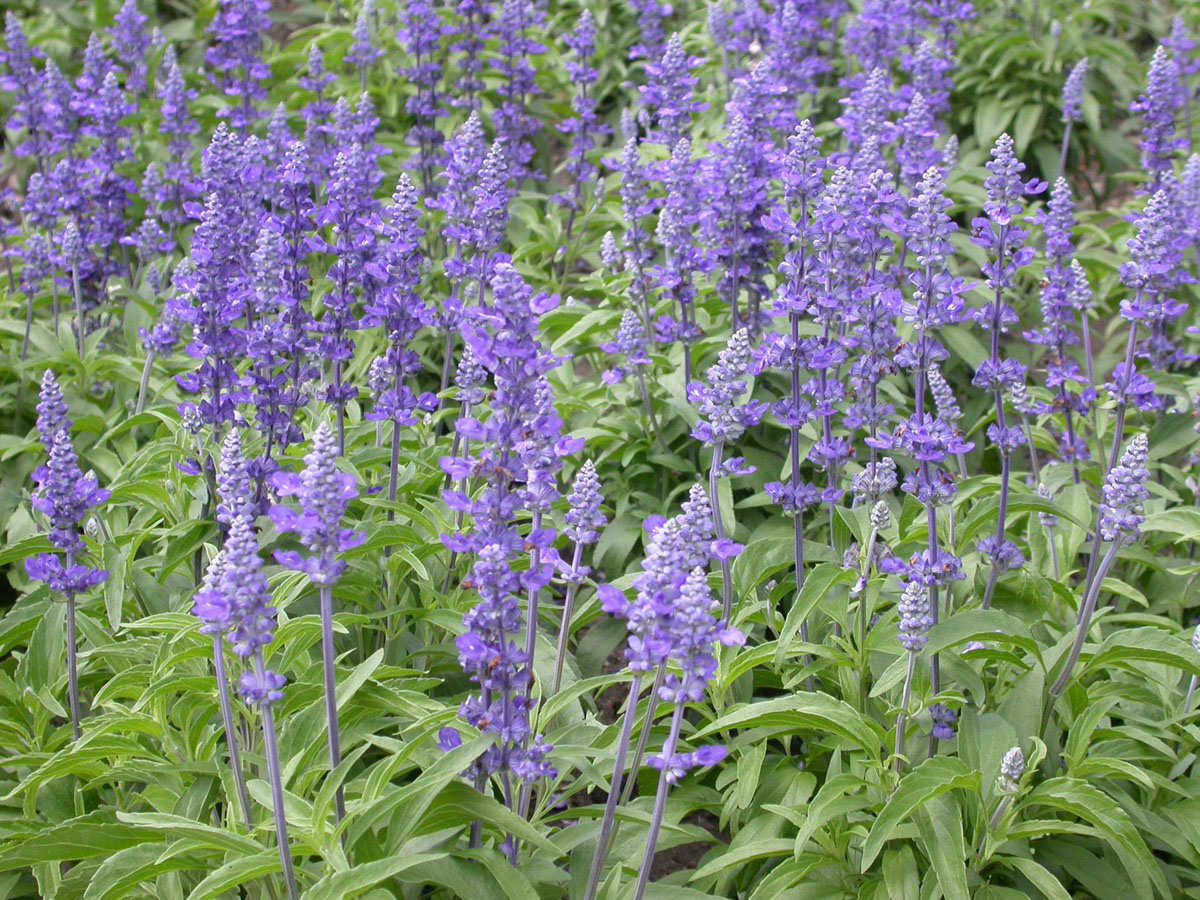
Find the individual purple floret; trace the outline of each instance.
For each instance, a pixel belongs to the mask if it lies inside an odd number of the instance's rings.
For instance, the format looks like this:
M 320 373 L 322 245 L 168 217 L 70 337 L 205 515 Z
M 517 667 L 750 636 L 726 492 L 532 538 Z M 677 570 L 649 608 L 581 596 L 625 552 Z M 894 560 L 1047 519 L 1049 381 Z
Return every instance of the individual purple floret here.
M 929 708 L 933 724 L 932 731 L 933 737 L 939 740 L 949 740 L 953 738 L 955 733 L 954 727 L 957 721 L 957 713 L 942 703 L 935 703 Z
M 1186 146 L 1186 139 L 1176 137 L 1177 117 L 1186 95 L 1180 83 L 1179 67 L 1166 48 L 1160 45 L 1155 51 L 1149 66 L 1146 92 L 1131 102 L 1130 111 L 1141 114 L 1144 123 L 1141 142 L 1141 164 L 1149 179 L 1145 187 L 1146 192 L 1153 192 L 1162 187 L 1163 177 L 1171 172 L 1176 152 Z

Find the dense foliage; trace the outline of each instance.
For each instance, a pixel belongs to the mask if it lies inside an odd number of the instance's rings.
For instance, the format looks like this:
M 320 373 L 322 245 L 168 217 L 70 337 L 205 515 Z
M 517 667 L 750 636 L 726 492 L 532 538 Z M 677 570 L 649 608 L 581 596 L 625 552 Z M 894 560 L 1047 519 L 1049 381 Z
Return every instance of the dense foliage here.
M 1139 898 L 1200 896 L 1200 716 L 1198 354 L 1200 155 L 1192 155 L 1200 22 L 1186 5 L 1028 0 L 714 0 L 710 3 L 380 0 L 352 8 L 248 1 L 8 4 L 0 67 L 4 130 L 0 295 L 0 567 L 0 898 L 439 897 Z

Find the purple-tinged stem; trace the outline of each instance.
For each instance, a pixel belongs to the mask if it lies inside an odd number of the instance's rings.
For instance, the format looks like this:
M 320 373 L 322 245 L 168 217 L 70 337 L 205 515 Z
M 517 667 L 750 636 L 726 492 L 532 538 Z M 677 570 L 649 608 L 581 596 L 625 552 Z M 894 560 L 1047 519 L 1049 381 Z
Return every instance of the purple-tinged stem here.
M 903 766 L 902 756 L 904 747 L 908 708 L 911 697 L 912 684 L 915 672 L 917 653 L 913 651 L 909 651 L 908 665 L 903 692 L 900 711 L 897 717 L 894 750 L 894 759 L 897 775 L 902 774 Z
M 590 868 L 584 900 L 594 900 L 615 825 L 615 814 L 622 791 L 625 761 L 630 741 L 640 693 L 642 673 L 635 673 L 631 682 L 620 736 L 614 761 L 613 773 L 600 832 Z M 632 769 L 630 775 L 631 781 L 634 774 Z M 651 703 L 655 702 L 652 695 Z
M 670 729 L 662 750 L 664 765 L 660 773 L 656 797 L 649 828 L 645 853 L 640 867 L 638 879 L 633 895 L 633 900 L 642 900 L 648 884 L 655 853 L 655 847 L 663 819 L 669 785 L 670 761 L 674 754 L 681 726 L 684 709 L 683 703 L 677 701 L 671 723 Z
M 221 635 L 213 635 L 213 658 L 215 679 L 217 683 L 219 705 L 236 793 L 247 830 L 252 828 L 251 806 L 242 766 L 238 734 L 235 723 L 230 693 L 229 683 L 224 660 L 223 639 Z
M 709 486 L 711 495 L 715 534 L 718 541 L 723 541 L 726 537 L 722 520 L 718 488 L 723 449 L 723 440 L 718 439 L 714 444 L 709 476 Z M 722 575 L 722 622 L 730 623 L 733 610 L 733 591 L 730 561 L 726 553 L 721 555 L 720 564 Z
M 332 588 L 330 585 L 320 585 L 321 641 L 327 726 L 327 741 L 331 775 L 341 763 L 334 652 Z M 345 815 L 344 789 L 339 785 L 335 795 L 335 805 L 337 821 L 341 822 Z
M 665 678 L 665 660 L 656 671 L 655 677 L 648 694 L 647 709 L 637 744 L 630 762 L 629 775 L 625 782 L 621 792 L 621 804 L 624 805 L 630 801 L 636 781 L 634 776 L 640 769 L 642 760 L 645 754 L 659 698 L 659 693 Z M 634 697 L 635 708 L 637 701 Z
M 530 567 L 529 574 L 531 582 L 527 592 L 527 617 L 525 641 L 525 654 L 529 670 L 529 677 L 524 689 L 526 701 L 532 706 L 531 695 L 534 687 L 535 673 L 534 663 L 538 625 L 539 589 L 537 585 L 538 573 L 541 566 L 541 547 L 535 544 L 530 549 Z M 532 780 L 526 779 L 522 785 L 516 812 L 523 818 L 527 816 L 532 794 Z M 541 529 L 542 515 L 541 510 L 535 510 L 532 516 L 531 535 L 535 535 Z M 516 840 L 513 844 L 515 854 Z
M 68 675 L 68 695 L 73 736 L 76 741 L 81 737 L 76 644 L 77 640 L 76 617 L 76 606 L 73 594 L 68 593 L 66 607 L 66 632 Z M 71 554 L 67 553 L 67 563 L 68 569 L 72 563 Z
M 1109 456 L 1104 474 L 1113 469 L 1117 462 L 1122 441 L 1127 409 L 1126 393 L 1133 374 L 1134 358 L 1136 343 L 1136 323 L 1131 323 L 1126 347 L 1124 379 L 1117 402 L 1112 443 Z M 1089 562 L 1084 584 L 1091 585 L 1100 558 L 1099 552 L 1102 541 L 1098 527 L 1094 535 Z M 1139 290 L 1135 303 L 1142 296 Z M 1083 610 L 1081 606 L 1080 617 L 1081 622 Z
M 77 348 L 80 359 L 82 360 L 84 351 L 84 331 L 85 327 L 81 291 L 78 274 L 78 267 L 73 265 L 71 269 L 76 326 L 76 334 Z
M 1064 172 L 1068 153 L 1070 140 L 1072 132 L 1073 122 L 1069 119 L 1066 123 L 1060 152 L 1056 180 L 1062 177 Z
M 1113 543 L 1094 574 L 1093 580 L 1089 583 L 1076 628 L 1075 640 L 1062 671 L 1050 689 L 1048 707 L 1052 707 L 1054 702 L 1065 690 L 1081 653 L 1104 578 L 1113 563 L 1120 548 L 1118 543 Z
M 800 314 L 792 311 L 789 315 L 791 327 L 792 346 L 791 355 L 791 384 L 792 416 L 797 415 L 801 397 L 801 384 L 799 358 L 799 337 Z M 793 521 L 796 598 L 797 602 L 804 585 L 804 549 L 803 544 L 804 522 L 803 509 L 797 501 Z M 791 425 L 790 457 L 791 461 L 791 484 L 793 492 L 798 491 L 801 477 L 800 424 Z M 800 623 L 800 637 L 805 644 L 810 640 L 807 616 Z M 807 681 L 807 688 L 810 692 L 815 690 L 815 679 L 810 675 Z M 811 657 L 806 654 L 802 658 L 802 663 L 806 668 L 811 662 Z M 800 267 L 802 272 L 804 265 L 804 245 L 802 243 Z M 806 220 L 806 203 L 802 203 L 802 220 Z
M 643 406 L 646 411 L 651 432 L 650 439 L 658 442 L 665 450 L 665 443 L 654 412 L 644 373 L 639 368 L 636 374 Z M 685 353 L 689 352 L 685 343 Z
M 34 315 L 34 298 L 32 294 L 27 298 L 25 325 L 20 357 L 23 362 L 27 357 Z
M 299 900 L 299 893 L 297 887 L 289 843 L 280 761 L 273 712 L 269 701 L 260 704 L 264 741 L 264 753 L 266 758 L 271 789 L 278 848 L 286 887 L 289 900 Z M 260 649 L 254 659 L 255 670 L 260 680 L 264 677 L 264 663 Z
M 548 696 L 552 697 L 558 693 L 561 683 L 561 678 L 564 668 L 570 629 L 579 582 L 574 577 L 568 585 L 563 610 L 558 639 L 554 672 L 551 689 Z M 572 574 L 578 573 L 582 558 L 583 546 L 577 542 L 574 549 L 571 565 Z
M 143 411 L 149 383 L 154 355 L 153 351 L 148 350 L 141 377 L 135 410 L 135 414 L 139 414 Z

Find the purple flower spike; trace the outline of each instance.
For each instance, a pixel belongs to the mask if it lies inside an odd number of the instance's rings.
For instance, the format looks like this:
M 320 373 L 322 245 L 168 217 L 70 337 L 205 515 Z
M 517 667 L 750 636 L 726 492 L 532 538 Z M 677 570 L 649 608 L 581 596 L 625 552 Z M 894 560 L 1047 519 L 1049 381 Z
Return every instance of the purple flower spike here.
M 306 558 L 295 552 L 277 551 L 276 558 L 283 566 L 307 573 L 314 583 L 327 586 L 337 581 L 347 564 L 336 555 L 361 545 L 367 534 L 342 527 L 341 522 L 349 502 L 358 496 L 354 475 L 338 471 L 336 462 L 338 457 L 336 440 L 330 428 L 323 422 L 313 435 L 311 452 L 305 456 L 306 469 L 299 474 L 276 472 L 269 481 L 280 496 L 296 495 L 300 510 L 274 505 L 268 513 L 280 532 L 294 532 L 305 547 L 314 555 Z
M 1186 97 L 1185 89 L 1181 86 L 1179 67 L 1165 46 L 1158 46 L 1155 51 L 1148 69 L 1146 92 L 1134 100 L 1130 106 L 1131 112 L 1140 113 L 1144 122 L 1141 143 L 1141 163 L 1150 178 L 1146 190 L 1152 192 L 1161 187 L 1163 177 L 1171 172 L 1176 152 L 1187 145 L 1187 139 L 1176 137 L 1176 122 L 1179 111 Z
M 43 375 L 37 406 L 37 427 L 43 446 L 49 453 L 60 431 L 69 430 L 72 424 L 68 416 L 68 408 L 56 378 L 52 370 L 46 369 Z
M 1150 476 L 1146 466 L 1148 444 L 1146 434 L 1138 434 L 1131 439 L 1118 464 L 1107 474 L 1103 488 L 1100 508 L 1099 531 L 1103 540 L 1124 545 L 1132 544 L 1140 535 L 1140 525 L 1145 520 L 1141 512 L 1141 504 L 1150 496 L 1145 485 Z
M 84 544 L 77 531 L 89 509 L 107 502 L 110 492 L 98 487 L 94 475 L 83 476 L 69 434 L 63 429 L 58 432 L 49 448 L 49 462 L 33 474 L 39 488 L 33 493 L 33 507 L 50 520 L 49 538 L 60 549 L 72 554 L 84 550 Z
M 1089 59 L 1085 56 L 1071 69 L 1064 83 L 1062 94 L 1062 121 L 1067 122 L 1082 122 L 1082 115 L 1081 106 L 1086 78 L 1089 68 Z

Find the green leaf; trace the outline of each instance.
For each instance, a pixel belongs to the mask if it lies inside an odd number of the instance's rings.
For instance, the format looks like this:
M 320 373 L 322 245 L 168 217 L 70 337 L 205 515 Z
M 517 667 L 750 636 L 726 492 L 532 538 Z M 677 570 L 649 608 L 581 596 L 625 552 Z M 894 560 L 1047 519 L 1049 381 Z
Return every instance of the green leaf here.
M 846 703 L 823 693 L 804 693 L 798 695 L 778 698 L 737 706 L 695 734 L 693 739 L 699 739 L 712 734 L 734 728 L 769 728 L 775 736 L 794 733 L 833 734 L 851 742 L 877 760 L 884 735 L 879 725 L 863 716 Z
M 1018 871 L 1036 888 L 1040 891 L 1047 900 L 1072 900 L 1071 896 L 1055 876 L 1039 863 L 1031 859 L 1019 857 L 1004 856 L 998 857 L 997 861 Z
M 832 563 L 822 563 L 808 573 L 802 588 L 788 612 L 778 638 L 775 659 L 776 668 L 781 667 L 787 657 L 790 644 L 813 609 L 835 585 L 855 582 L 857 574 Z
M 307 900 L 339 900 L 356 896 L 368 890 L 377 884 L 416 866 L 432 863 L 447 857 L 447 853 L 423 853 L 387 858 L 359 864 L 348 870 L 325 876 L 303 894 Z
M 1179 669 L 1188 674 L 1200 676 L 1200 656 L 1187 640 L 1152 626 L 1129 629 L 1123 628 L 1116 631 L 1105 640 L 1087 665 L 1088 668 L 1102 668 L 1106 666 L 1131 662 L 1144 662 L 1157 663 Z
M 1170 897 L 1170 892 L 1162 871 L 1126 812 L 1109 796 L 1092 785 L 1075 778 L 1059 777 L 1041 784 L 1028 795 L 1023 806 L 1028 807 L 1043 805 L 1067 812 L 1090 823 L 1108 838 L 1107 844 L 1115 850 L 1139 897 L 1150 897 L 1155 890 L 1164 897 Z
M 173 838 L 187 837 L 198 844 L 218 851 L 245 854 L 254 853 L 262 846 L 251 838 L 230 831 L 224 828 L 219 828 L 179 816 L 162 813 L 130 813 L 119 811 L 115 814 L 120 822 L 141 827 L 150 835 L 160 836 L 168 834 Z
M 923 849 L 933 866 L 944 900 L 970 900 L 966 864 L 967 853 L 964 840 L 961 810 L 954 798 L 944 796 L 939 792 L 915 810 L 914 815 Z
M 282 872 L 278 849 L 268 849 L 250 856 L 236 858 L 224 864 L 212 872 L 199 883 L 188 896 L 188 900 L 211 900 L 256 878 Z
M 864 873 L 868 871 L 884 845 L 899 825 L 916 810 L 931 799 L 956 788 L 979 790 L 979 773 L 968 768 L 962 761 L 952 757 L 935 757 L 926 760 L 903 777 L 899 785 L 872 826 L 863 846 L 860 871 Z
M 152 881 L 162 874 L 196 868 L 201 864 L 185 855 L 173 856 L 164 859 L 161 845 L 154 843 L 137 844 L 117 852 L 107 858 L 90 878 L 83 896 L 84 900 L 119 900 L 132 896 L 137 885 L 143 881 Z
M 0 846 L 0 871 L 22 868 L 45 862 L 55 863 L 107 856 L 140 843 L 158 842 L 166 838 L 166 834 L 114 822 L 110 813 L 103 811 L 96 812 L 45 828 L 19 840 L 7 842 Z

